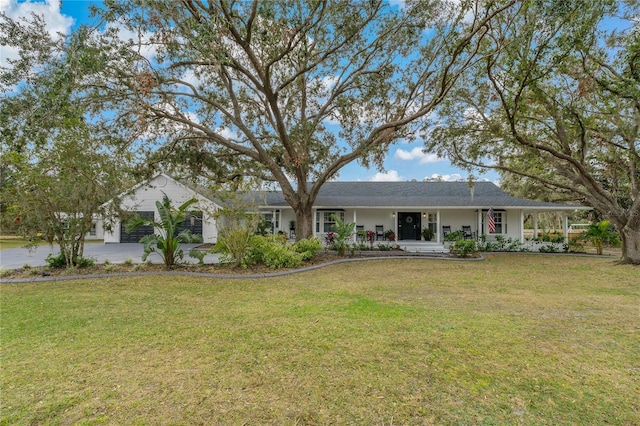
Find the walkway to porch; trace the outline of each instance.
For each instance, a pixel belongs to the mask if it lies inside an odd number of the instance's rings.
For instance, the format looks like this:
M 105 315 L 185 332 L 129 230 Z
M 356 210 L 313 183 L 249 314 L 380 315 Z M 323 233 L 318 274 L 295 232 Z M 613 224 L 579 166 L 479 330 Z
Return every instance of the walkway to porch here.
M 449 249 L 445 248 L 443 244 L 432 241 L 421 241 L 401 240 L 397 242 L 398 246 L 403 250 L 407 252 L 414 253 L 449 253 Z

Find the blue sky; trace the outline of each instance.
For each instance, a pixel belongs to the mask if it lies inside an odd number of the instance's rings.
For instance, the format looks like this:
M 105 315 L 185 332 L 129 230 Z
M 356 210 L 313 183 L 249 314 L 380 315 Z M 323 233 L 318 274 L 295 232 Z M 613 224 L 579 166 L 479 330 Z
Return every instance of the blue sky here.
M 338 179 L 342 181 L 368 181 L 373 180 L 388 181 L 411 180 L 422 180 L 426 178 L 440 178 L 444 180 L 451 180 L 466 179 L 468 175 L 465 171 L 455 168 L 446 159 L 438 158 L 433 154 L 422 152 L 423 143 L 420 139 L 412 143 L 399 142 L 391 147 L 384 162 L 385 172 L 381 173 L 374 169 L 366 169 L 353 163 L 343 168 Z M 89 5 L 96 1 L 86 0 L 0 0 L 0 9 L 14 19 L 21 16 L 28 16 L 32 11 L 43 15 L 49 24 L 52 32 L 58 32 L 67 33 L 82 23 L 92 23 L 89 13 Z M 474 177 L 498 182 L 499 176 L 492 171 L 480 176 Z M 10 56 L 11 52 L 4 49 L 0 51 L 0 64 L 3 56 Z

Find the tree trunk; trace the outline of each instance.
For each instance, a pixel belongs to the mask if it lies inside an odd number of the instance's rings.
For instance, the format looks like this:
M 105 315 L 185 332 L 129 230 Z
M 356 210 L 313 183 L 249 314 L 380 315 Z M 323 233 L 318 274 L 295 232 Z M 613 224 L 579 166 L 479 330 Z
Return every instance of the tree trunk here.
M 296 225 L 295 229 L 296 235 L 296 242 L 302 239 L 311 238 L 313 235 L 313 226 L 314 222 L 313 217 L 313 203 L 301 201 L 294 209 L 296 216 Z
M 622 263 L 628 263 L 638 265 L 640 265 L 640 220 L 631 221 L 621 230 L 620 234 L 622 242 Z

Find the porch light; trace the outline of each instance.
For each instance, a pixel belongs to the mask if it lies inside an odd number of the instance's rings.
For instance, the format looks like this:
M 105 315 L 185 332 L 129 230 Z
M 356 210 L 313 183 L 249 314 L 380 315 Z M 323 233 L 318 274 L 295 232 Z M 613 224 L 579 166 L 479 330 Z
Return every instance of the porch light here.
M 423 212 L 423 213 L 422 217 L 425 218 L 426 218 L 426 213 Z
M 392 215 L 393 218 L 397 217 L 396 216 L 395 212 L 393 212 Z

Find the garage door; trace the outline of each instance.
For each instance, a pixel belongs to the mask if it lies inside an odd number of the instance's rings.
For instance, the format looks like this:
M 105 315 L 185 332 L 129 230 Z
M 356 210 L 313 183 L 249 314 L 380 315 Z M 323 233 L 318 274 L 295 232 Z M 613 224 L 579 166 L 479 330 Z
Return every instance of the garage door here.
M 154 228 L 151 226 L 141 226 L 132 231 L 129 235 L 125 231 L 126 226 L 122 224 L 120 232 L 120 243 L 138 243 L 141 238 L 146 235 L 154 234 Z M 154 216 L 154 211 L 139 211 L 134 213 L 148 219 L 153 220 Z
M 192 235 L 198 235 L 202 237 L 203 229 L 203 217 L 202 212 L 196 211 L 191 211 L 187 216 L 184 222 L 176 229 L 175 234 L 176 235 L 186 229 L 191 231 Z

